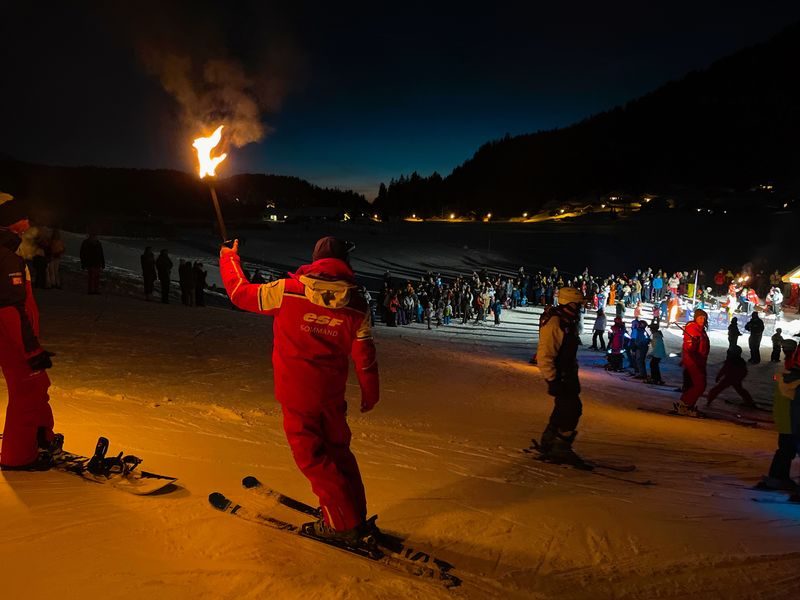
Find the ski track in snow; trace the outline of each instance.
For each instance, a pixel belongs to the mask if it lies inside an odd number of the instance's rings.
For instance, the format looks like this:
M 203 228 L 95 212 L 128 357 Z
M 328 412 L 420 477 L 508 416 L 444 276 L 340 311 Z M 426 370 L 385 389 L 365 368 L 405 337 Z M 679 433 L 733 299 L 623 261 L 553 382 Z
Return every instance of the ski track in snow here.
M 526 363 L 535 349 L 538 309 L 504 310 L 502 325 L 454 325 L 427 330 L 423 325 L 376 329 L 383 397 L 373 412 L 363 415 L 357 411 L 359 392 L 353 377 L 347 388 L 354 450 L 362 468 L 370 506 L 386 529 L 410 535 L 408 542 L 454 564 L 464 586 L 451 591 L 395 574 L 360 560 L 220 515 L 207 507 L 206 494 L 216 489 L 241 502 L 249 500 L 240 478 L 253 473 L 271 486 L 309 502 L 315 501 L 304 478 L 298 473 L 281 430 L 280 408 L 273 401 L 270 320 L 219 308 L 193 309 L 149 303 L 121 292 L 96 298 L 82 295 L 83 279 L 68 271 L 65 291 L 40 291 L 44 345 L 55 352 L 51 396 L 57 424 L 72 451 L 89 453 L 99 433 L 111 439 L 111 452 L 132 452 L 145 458 L 143 469 L 179 476 L 177 491 L 151 498 L 131 496 L 60 473 L 0 473 L 0 513 L 4 518 L 0 560 L 6 569 L 6 597 L 51 597 L 54 581 L 62 598 L 393 598 L 789 598 L 800 594 L 800 506 L 751 502 L 765 493 L 748 489 L 768 467 L 776 439 L 769 424 L 751 430 L 726 422 L 685 420 L 637 411 L 638 405 L 667 406 L 678 396 L 603 372 L 603 355 L 581 350 L 584 414 L 576 447 L 589 459 L 637 464 L 637 471 L 610 478 L 541 463 L 520 451 L 544 428 L 552 406 L 537 368 Z M 395 261 L 355 261 L 355 266 L 378 280 L 384 268 L 413 276 L 422 264 L 442 264 L 442 273 L 468 269 L 462 248 L 439 248 L 433 254 L 399 264 Z M 132 278 L 144 243 L 106 239 L 106 253 L 118 276 Z M 756 398 L 770 401 L 774 366 L 764 363 L 751 368 L 746 384 Z M 713 349 L 708 372 L 713 375 L 724 357 L 725 332 L 711 332 Z M 275 263 L 289 269 L 307 240 L 282 247 Z M 215 262 L 210 253 L 170 243 L 177 256 Z M 662 370 L 671 388 L 681 380 L 677 359 L 666 359 Z M 32 561 L 46 544 L 68 560 Z M 680 350 L 679 331 L 665 332 L 668 352 Z M 655 487 L 634 486 L 622 479 L 655 480 Z M 716 409 L 733 411 L 721 398 Z M 67 237 L 72 250 L 80 239 Z

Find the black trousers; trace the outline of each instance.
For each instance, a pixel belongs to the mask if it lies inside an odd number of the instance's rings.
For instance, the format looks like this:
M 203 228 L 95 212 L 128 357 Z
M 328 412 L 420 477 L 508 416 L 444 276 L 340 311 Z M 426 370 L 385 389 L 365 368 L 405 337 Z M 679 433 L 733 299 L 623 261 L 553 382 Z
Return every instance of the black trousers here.
M 749 342 L 750 353 L 751 355 L 750 362 L 756 364 L 761 362 L 760 347 L 761 340 L 761 336 L 755 339 L 751 334 Z
M 662 380 L 660 370 L 660 365 L 661 359 L 651 356 L 650 361 L 650 379 L 655 382 L 661 382 Z
M 161 297 L 163 303 L 169 303 L 170 282 L 169 279 L 160 279 Z
M 772 461 L 769 472 L 769 476 L 779 479 L 789 479 L 791 464 L 793 460 L 798 453 L 800 442 L 796 436 L 792 434 L 784 434 L 782 433 L 778 435 L 778 447 Z
M 554 398 L 554 407 L 549 420 L 549 427 L 563 432 L 572 431 L 576 429 L 582 413 L 582 404 L 578 393 L 568 392 L 560 394 Z
M 606 350 L 605 337 L 604 332 L 599 330 L 594 330 L 592 338 L 592 349 L 599 347 L 597 343 L 599 339 L 600 344 L 599 348 L 602 350 Z

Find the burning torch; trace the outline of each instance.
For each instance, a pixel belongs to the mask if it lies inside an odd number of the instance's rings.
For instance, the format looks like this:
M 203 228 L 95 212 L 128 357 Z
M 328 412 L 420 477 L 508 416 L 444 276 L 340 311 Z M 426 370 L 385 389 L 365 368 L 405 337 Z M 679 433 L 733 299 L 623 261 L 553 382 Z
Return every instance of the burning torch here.
M 193 145 L 197 153 L 199 165 L 199 176 L 201 180 L 207 176 L 214 177 L 216 168 L 227 156 L 226 152 L 212 158 L 211 153 L 221 140 L 222 124 L 208 137 L 201 137 L 194 140 Z M 227 242 L 227 230 L 222 215 L 221 210 L 215 188 L 212 181 L 209 186 L 211 196 L 215 210 L 223 243 Z

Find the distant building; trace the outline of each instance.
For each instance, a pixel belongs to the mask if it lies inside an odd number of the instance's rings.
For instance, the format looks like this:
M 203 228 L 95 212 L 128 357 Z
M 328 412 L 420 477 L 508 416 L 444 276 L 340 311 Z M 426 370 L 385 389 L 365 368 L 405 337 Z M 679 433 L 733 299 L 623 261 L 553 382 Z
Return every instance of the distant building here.
M 329 207 L 325 206 L 310 206 L 306 207 L 286 208 L 273 207 L 266 210 L 261 217 L 266 222 L 317 221 L 340 221 L 350 219 L 346 210 L 340 207 L 336 206 Z

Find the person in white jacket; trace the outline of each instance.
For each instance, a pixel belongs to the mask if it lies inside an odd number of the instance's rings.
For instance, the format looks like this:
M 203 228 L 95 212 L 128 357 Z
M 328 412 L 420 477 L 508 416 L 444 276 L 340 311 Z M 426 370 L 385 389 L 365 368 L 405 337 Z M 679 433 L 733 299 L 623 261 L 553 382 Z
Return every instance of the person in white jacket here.
M 597 350 L 604 351 L 606 350 L 605 333 L 607 326 L 607 317 L 602 309 L 597 311 L 596 318 L 593 328 L 593 332 L 591 350 Z M 600 345 L 599 349 L 597 343 L 599 339 Z
M 547 393 L 554 397 L 554 408 L 540 442 L 533 441 L 538 447 L 544 459 L 551 462 L 578 465 L 583 463 L 582 459 L 573 451 L 572 446 L 577 434 L 577 426 L 582 414 L 582 404 L 579 396 L 580 386 L 578 374 L 577 351 L 580 340 L 578 334 L 578 322 L 579 312 L 585 300 L 580 290 L 570 287 L 564 287 L 559 290 L 559 306 L 547 308 L 540 321 L 539 340 L 537 355 L 537 362 L 547 385 Z

